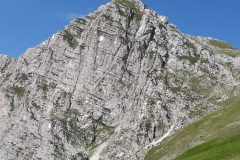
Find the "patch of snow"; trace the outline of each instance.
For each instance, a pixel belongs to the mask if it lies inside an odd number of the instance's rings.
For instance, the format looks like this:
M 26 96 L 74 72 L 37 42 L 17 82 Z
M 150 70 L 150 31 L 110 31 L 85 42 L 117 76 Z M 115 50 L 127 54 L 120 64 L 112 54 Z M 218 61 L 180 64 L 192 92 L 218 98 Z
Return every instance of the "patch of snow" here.
M 104 36 L 100 36 L 99 39 L 100 42 L 104 40 Z
M 117 38 L 117 36 L 114 42 L 114 44 L 118 43 Z
M 52 37 L 53 40 L 55 38 L 55 34 L 53 34 Z
M 49 129 L 53 128 L 52 127 L 51 123 L 49 123 L 48 126 Z

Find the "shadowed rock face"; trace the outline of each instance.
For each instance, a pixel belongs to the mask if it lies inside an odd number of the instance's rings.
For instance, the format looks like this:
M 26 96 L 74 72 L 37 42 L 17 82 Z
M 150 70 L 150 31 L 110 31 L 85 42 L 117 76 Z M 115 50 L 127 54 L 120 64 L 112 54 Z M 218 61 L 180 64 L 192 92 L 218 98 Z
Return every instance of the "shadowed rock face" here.
M 212 110 L 219 107 L 214 101 L 220 102 L 229 98 L 225 88 L 231 89 L 239 84 L 239 58 L 230 56 L 225 51 L 240 52 L 232 49 L 224 49 L 215 47 L 208 44 L 213 39 L 188 36 L 180 33 L 176 27 L 168 22 L 167 18 L 149 10 L 140 1 L 114 0 L 84 18 L 75 19 L 64 29 L 34 48 L 28 49 L 17 61 L 6 56 L 0 56 L 0 157 L 5 160 L 16 159 L 21 160 L 32 159 L 87 160 L 97 151 L 101 151 L 99 159 L 143 159 L 145 152 L 154 144 L 164 136 L 168 135 Z M 104 143 L 104 148 L 95 148 Z

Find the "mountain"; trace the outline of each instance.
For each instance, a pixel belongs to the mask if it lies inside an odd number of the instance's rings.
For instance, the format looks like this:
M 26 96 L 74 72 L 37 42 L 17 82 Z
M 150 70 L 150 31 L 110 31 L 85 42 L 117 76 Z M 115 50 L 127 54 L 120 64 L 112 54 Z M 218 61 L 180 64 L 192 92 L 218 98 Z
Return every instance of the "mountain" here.
M 172 139 L 197 121 L 209 113 L 219 111 L 229 100 L 239 98 L 240 64 L 240 51 L 225 42 L 213 38 L 195 37 L 181 33 L 176 26 L 170 23 L 167 18 L 149 10 L 140 0 L 114 0 L 102 6 L 96 11 L 83 18 L 78 18 L 72 21 L 68 26 L 34 48 L 30 48 L 17 60 L 4 55 L 0 55 L 0 140 L 0 157 L 4 160 L 16 159 L 21 160 L 35 159 L 40 160 L 54 159 L 61 160 L 95 160 L 104 159 L 115 160 L 143 159 L 153 156 L 157 159 L 173 159 L 188 150 L 182 146 L 182 151 L 170 150 L 163 156 L 156 155 L 156 151 L 169 141 L 168 136 Z M 191 143 L 188 148 L 196 146 L 204 142 Z M 192 132 L 186 132 L 185 136 L 192 135 Z
M 240 138 L 239 131 L 240 125 L 239 121 L 240 119 L 239 115 L 240 109 L 240 104 L 239 93 L 238 96 L 229 98 L 229 100 L 223 103 L 223 108 L 212 113 L 211 113 L 200 120 L 178 131 L 174 134 L 164 141 L 158 146 L 153 147 L 147 154 L 144 159 L 147 160 L 172 159 L 177 160 L 213 160 L 217 159 L 232 160 L 238 160 L 240 157 L 239 149 L 240 147 Z

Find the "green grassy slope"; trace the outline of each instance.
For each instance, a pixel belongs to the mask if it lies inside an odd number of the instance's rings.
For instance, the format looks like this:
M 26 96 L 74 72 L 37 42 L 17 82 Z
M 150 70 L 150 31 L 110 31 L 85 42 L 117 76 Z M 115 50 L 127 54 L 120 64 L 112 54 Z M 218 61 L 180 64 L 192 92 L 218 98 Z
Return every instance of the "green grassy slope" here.
M 223 104 L 223 108 L 215 112 L 210 114 L 180 131 L 175 134 L 167 139 L 159 146 L 155 147 L 148 152 L 144 160 L 158 160 L 164 157 L 171 157 L 176 154 L 176 160 L 195 160 L 230 159 L 234 160 L 240 158 L 240 97 L 233 97 Z
M 214 46 L 224 49 L 234 49 L 236 48 L 231 45 L 223 41 L 217 40 L 211 40 L 209 43 Z
M 234 58 L 237 57 L 239 57 L 240 55 L 240 51 L 236 49 L 236 48 L 229 44 L 223 41 L 217 40 L 213 40 L 209 41 L 209 44 L 213 46 L 219 48 L 222 53 Z
M 240 156 L 240 134 L 238 135 L 226 138 L 220 138 L 204 143 L 193 148 L 187 151 L 183 154 L 175 159 L 176 160 L 201 160 L 226 159 L 230 159 L 235 158 Z

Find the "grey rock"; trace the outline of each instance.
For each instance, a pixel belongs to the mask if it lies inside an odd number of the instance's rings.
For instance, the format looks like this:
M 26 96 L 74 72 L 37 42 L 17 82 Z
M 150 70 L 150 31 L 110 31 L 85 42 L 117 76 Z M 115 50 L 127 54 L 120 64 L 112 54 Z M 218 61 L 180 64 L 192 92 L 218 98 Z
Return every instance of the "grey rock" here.
M 239 85 L 239 59 L 223 54 L 220 50 L 209 44 L 211 38 L 197 37 L 186 35 L 180 32 L 175 25 L 169 23 L 167 18 L 159 15 L 155 12 L 147 9 L 141 1 L 114 0 L 84 18 L 78 18 L 72 21 L 68 26 L 34 48 L 29 49 L 17 60 L 1 55 L 0 60 L 0 143 L 0 157 L 5 160 L 16 159 L 20 160 L 35 159 L 61 159 L 66 160 L 109 159 L 143 159 L 147 150 L 161 142 L 164 138 L 172 134 L 177 130 L 191 123 L 207 113 L 221 107 L 207 99 L 214 97 L 219 101 L 225 101 L 229 96 L 221 86 L 223 85 L 229 88 Z M 192 115 L 195 110 L 202 110 L 203 115 Z

